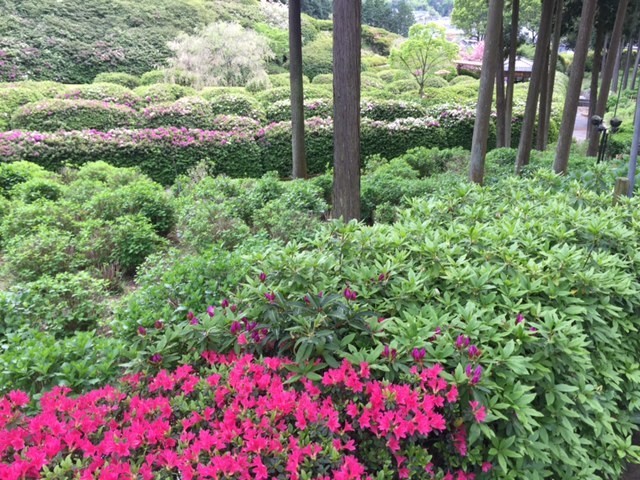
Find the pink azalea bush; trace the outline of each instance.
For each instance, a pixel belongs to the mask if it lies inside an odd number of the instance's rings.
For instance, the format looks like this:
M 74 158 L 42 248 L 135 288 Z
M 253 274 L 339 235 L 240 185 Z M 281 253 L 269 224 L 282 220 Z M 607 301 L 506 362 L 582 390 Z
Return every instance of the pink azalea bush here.
M 457 388 L 442 379 L 442 366 L 414 367 L 404 383 L 388 383 L 372 379 L 367 363 L 355 367 L 346 361 L 338 368 L 327 370 L 318 382 L 304 378 L 294 381 L 285 359 L 203 353 L 210 365 L 199 372 L 187 364 L 171 372 L 162 369 L 156 376 L 132 375 L 124 378 L 118 387 L 107 386 L 73 398 L 67 388 L 56 388 L 42 396 L 38 413 L 27 413 L 28 395 L 15 390 L 0 399 L 0 479 L 39 478 L 41 474 L 72 475 L 82 479 L 153 479 L 165 474 L 178 475 L 185 480 L 211 478 L 260 479 L 276 478 L 307 479 L 339 479 L 407 478 L 459 480 L 481 478 L 492 466 L 485 462 L 462 469 L 467 451 L 467 424 L 484 421 L 487 410 L 476 402 L 460 402 Z

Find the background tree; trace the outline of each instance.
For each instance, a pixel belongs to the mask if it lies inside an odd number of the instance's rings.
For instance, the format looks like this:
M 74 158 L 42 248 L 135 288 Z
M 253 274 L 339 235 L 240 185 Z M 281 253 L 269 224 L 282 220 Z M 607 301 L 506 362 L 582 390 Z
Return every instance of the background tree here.
M 396 2 L 389 2 L 389 0 L 364 0 L 362 7 L 362 23 L 368 25 L 385 29 L 404 36 L 408 34 L 410 28 L 415 22 L 415 18 L 413 13 L 413 9 L 407 0 L 400 0 Z
M 515 67 L 518 43 L 519 21 L 519 10 L 520 0 L 511 0 L 511 21 L 509 39 L 509 57 L 506 89 L 505 96 L 505 113 L 504 146 L 511 148 L 513 102 L 513 97 L 515 82 Z
M 459 50 L 457 45 L 447 40 L 444 27 L 434 23 L 423 25 L 417 24 L 410 27 L 408 39 L 402 42 L 399 47 L 392 50 L 390 56 L 391 64 L 396 67 L 405 69 L 410 72 L 418 84 L 419 88 L 419 95 L 423 94 L 425 82 L 428 76 L 433 74 L 442 67 L 449 65 L 451 61 L 457 57 Z
M 451 21 L 453 25 L 462 30 L 469 36 L 477 40 L 481 40 L 487 30 L 487 25 L 488 15 L 487 4 L 485 0 L 455 0 L 451 16 Z
M 391 24 L 389 30 L 400 35 L 407 36 L 410 28 L 415 22 L 415 17 L 413 11 L 413 9 L 407 0 L 399 0 L 392 3 L 392 10 L 393 14 L 391 18 Z
M 305 126 L 304 121 L 304 105 L 302 59 L 301 5 L 299 0 L 289 0 L 289 61 L 291 98 L 292 144 L 292 174 L 293 178 L 305 178 L 307 175 L 307 170 L 304 139 Z
M 346 221 L 360 218 L 360 110 L 361 30 L 361 2 L 350 0 L 333 0 L 333 48 L 334 68 L 333 75 L 334 121 L 334 162 L 333 217 L 342 218 Z
M 475 183 L 482 184 L 484 175 L 484 165 L 491 114 L 493 87 L 497 70 L 502 69 L 501 60 L 501 55 L 496 54 L 495 47 L 501 43 L 502 29 L 502 14 L 505 0 L 489 0 L 488 24 L 485 41 L 486 47 L 484 51 L 474 129 L 472 143 L 470 169 L 470 180 Z
M 596 0 L 582 0 L 582 11 L 579 23 L 579 30 L 575 48 L 568 88 L 566 94 L 555 159 L 553 167 L 555 172 L 563 175 L 567 170 L 570 149 L 573 141 L 573 132 L 577 111 L 577 107 L 580 94 L 585 67 L 596 9 Z
M 268 81 L 267 73 L 265 69 L 267 61 L 273 57 L 273 53 L 269 47 L 266 39 L 254 31 L 247 29 L 236 23 L 218 22 L 209 25 L 193 35 L 182 34 L 168 44 L 174 55 L 169 61 L 172 67 L 186 71 L 194 78 L 194 87 L 199 88 L 207 86 L 244 86 L 250 81 Z
M 332 12 L 332 0 L 301 0 L 301 8 L 302 12 L 307 14 L 313 17 L 321 19 L 328 19 Z
M 599 90 L 598 97 L 594 112 L 595 115 L 604 116 L 612 79 L 617 58 L 618 49 L 620 45 L 629 0 L 619 0 L 615 21 L 611 37 L 610 46 L 602 73 L 602 78 Z M 592 128 L 589 137 L 589 143 L 587 151 L 587 156 L 595 156 L 597 152 L 600 134 L 596 128 Z

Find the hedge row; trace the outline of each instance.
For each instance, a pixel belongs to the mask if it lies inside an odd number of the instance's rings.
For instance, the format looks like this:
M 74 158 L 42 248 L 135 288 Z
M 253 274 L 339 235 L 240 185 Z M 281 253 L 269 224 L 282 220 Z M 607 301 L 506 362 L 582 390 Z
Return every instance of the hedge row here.
M 184 173 L 201 161 L 211 164 L 214 172 L 236 177 L 259 177 L 269 171 L 277 171 L 283 178 L 291 173 L 291 130 L 288 122 L 275 123 L 261 129 L 249 119 L 228 119 L 226 124 L 230 131 L 189 129 L 177 127 L 134 130 L 123 129 L 103 132 L 89 130 L 51 133 L 13 131 L 0 134 L 0 156 L 9 161 L 28 160 L 51 170 L 56 170 L 69 163 L 79 165 L 92 161 L 103 160 L 115 166 L 124 167 L 137 166 L 152 178 L 164 184 L 171 184 L 176 176 Z M 378 154 L 386 158 L 393 158 L 412 148 L 420 146 L 445 148 L 452 146 L 449 142 L 455 127 L 450 125 L 445 129 L 433 118 L 399 119 L 393 122 L 362 120 L 362 157 Z M 312 118 L 306 124 L 306 144 L 309 174 L 324 173 L 333 161 L 333 127 L 331 119 Z

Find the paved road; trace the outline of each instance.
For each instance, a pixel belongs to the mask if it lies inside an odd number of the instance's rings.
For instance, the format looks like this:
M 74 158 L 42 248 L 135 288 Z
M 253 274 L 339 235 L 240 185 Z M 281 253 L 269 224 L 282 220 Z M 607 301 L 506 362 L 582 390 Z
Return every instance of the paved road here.
M 584 141 L 587 137 L 589 125 L 588 112 L 588 107 L 578 107 L 578 111 L 574 128 L 573 136 L 578 142 Z

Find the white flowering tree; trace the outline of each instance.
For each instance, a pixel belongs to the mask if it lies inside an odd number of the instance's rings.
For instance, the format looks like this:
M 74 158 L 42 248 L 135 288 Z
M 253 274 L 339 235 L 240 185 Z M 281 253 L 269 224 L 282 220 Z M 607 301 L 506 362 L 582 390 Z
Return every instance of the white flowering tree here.
M 409 38 L 391 51 L 391 64 L 396 67 L 408 70 L 413 76 L 419 86 L 419 92 L 422 96 L 426 79 L 440 69 L 447 66 L 457 57 L 459 49 L 456 44 L 447 40 L 444 27 L 434 23 L 424 25 L 416 24 L 409 29 Z
M 174 55 L 170 60 L 171 67 L 186 71 L 194 77 L 194 86 L 198 88 L 209 86 L 243 86 L 250 82 L 268 82 L 266 70 L 266 62 L 273 57 L 273 53 L 269 47 L 266 39 L 254 31 L 235 23 L 217 22 L 209 25 L 192 35 L 182 34 L 168 45 Z

